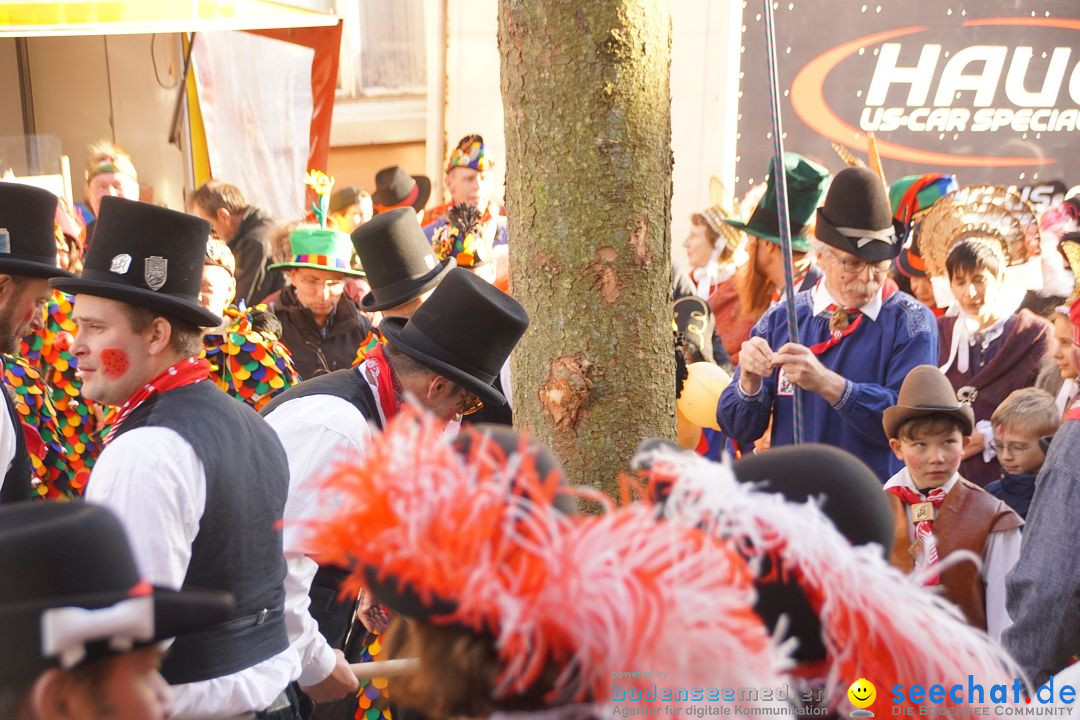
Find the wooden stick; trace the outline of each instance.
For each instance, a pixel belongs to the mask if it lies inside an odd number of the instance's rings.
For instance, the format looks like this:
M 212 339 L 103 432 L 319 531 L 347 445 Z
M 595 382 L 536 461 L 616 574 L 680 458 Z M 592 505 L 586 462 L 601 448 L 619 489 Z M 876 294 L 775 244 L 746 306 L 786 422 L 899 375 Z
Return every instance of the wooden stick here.
M 887 195 L 889 190 L 889 185 L 886 179 L 877 146 L 875 134 L 872 131 L 867 133 L 869 167 L 876 173 L 881 180 Z
M 395 677 L 410 674 L 416 671 L 419 666 L 419 658 L 405 658 L 383 661 L 377 661 L 351 664 L 350 668 L 358 680 L 372 679 L 379 677 Z

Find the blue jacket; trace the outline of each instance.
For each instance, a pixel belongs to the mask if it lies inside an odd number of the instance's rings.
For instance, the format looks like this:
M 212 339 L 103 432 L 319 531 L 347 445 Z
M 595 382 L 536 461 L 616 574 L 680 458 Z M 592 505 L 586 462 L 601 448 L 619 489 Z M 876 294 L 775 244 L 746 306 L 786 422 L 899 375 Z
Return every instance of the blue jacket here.
M 885 298 L 875 321 L 864 315 L 860 328 L 818 357 L 822 364 L 848 380 L 842 397 L 834 407 L 814 393 L 803 392 L 803 442 L 828 444 L 845 449 L 863 460 L 883 483 L 904 466 L 891 452 L 882 425 L 883 410 L 896 404 L 900 386 L 910 370 L 920 364 L 937 364 L 938 340 L 935 318 L 930 310 L 902 291 Z M 793 444 L 793 397 L 789 394 L 777 395 L 778 371 L 765 378 L 759 393 L 749 396 L 739 388 L 740 370 L 720 398 L 717 411 L 719 424 L 729 437 L 746 446 L 763 436 L 772 418 L 772 446 Z M 812 291 L 804 291 L 796 295 L 796 314 L 801 343 L 809 347 L 830 337 L 827 318 L 813 315 Z M 789 341 L 784 303 L 776 303 L 766 311 L 751 333 L 765 339 L 774 352 Z

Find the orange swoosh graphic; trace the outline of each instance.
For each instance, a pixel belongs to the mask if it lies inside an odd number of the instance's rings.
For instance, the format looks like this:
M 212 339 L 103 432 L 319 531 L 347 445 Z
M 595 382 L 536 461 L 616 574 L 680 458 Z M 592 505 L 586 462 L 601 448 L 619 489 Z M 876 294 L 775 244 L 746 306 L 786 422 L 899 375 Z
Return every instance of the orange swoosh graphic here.
M 839 143 L 853 147 L 861 144 L 854 141 L 863 137 L 862 132 L 844 121 L 831 110 L 824 97 L 824 83 L 826 78 L 839 63 L 859 50 L 891 39 L 926 31 L 927 26 L 910 26 L 864 36 L 844 43 L 824 52 L 805 65 L 796 76 L 791 88 L 791 102 L 796 113 L 805 124 L 822 136 Z M 1018 167 L 1053 164 L 1054 158 L 963 156 L 924 150 L 881 140 L 879 136 L 877 143 L 880 156 L 916 163 L 962 167 Z M 995 19 L 966 21 L 963 25 L 1037 25 L 1080 29 L 1080 21 L 1038 18 L 999 18 Z

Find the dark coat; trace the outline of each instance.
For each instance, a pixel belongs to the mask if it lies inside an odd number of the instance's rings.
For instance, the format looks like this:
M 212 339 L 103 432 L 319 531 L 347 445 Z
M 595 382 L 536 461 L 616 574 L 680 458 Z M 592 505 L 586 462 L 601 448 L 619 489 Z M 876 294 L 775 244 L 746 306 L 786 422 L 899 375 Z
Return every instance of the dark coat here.
M 965 387 L 975 387 L 977 395 L 972 405 L 976 421 L 989 420 L 997 407 L 1012 391 L 1034 385 L 1044 358 L 1051 350 L 1053 335 L 1052 326 L 1044 319 L 1026 310 L 1021 310 L 1006 321 L 1003 333 L 990 344 L 977 363 L 974 358 L 967 373 L 960 373 L 955 364 L 945 373 L 955 391 Z M 996 457 L 987 464 L 980 453 L 962 463 L 960 472 L 965 478 L 981 487 L 1000 476 L 1002 471 Z M 937 319 L 940 339 L 939 367 L 948 361 L 957 316 L 947 316 Z
M 351 367 L 361 344 L 371 330 L 371 324 L 361 313 L 358 306 L 343 293 L 324 336 L 310 311 L 301 305 L 293 287 L 285 287 L 273 302 L 270 307 L 282 324 L 281 340 L 290 351 L 296 368 L 301 378 L 305 380 L 340 369 Z
M 284 286 L 283 275 L 277 272 L 267 271 L 271 256 L 271 236 L 276 222 L 263 211 L 254 207 L 249 207 L 245 212 L 243 220 L 235 236 L 228 244 L 235 258 L 236 266 L 236 296 L 234 302 L 238 305 L 242 299 L 249 307 L 261 302 L 268 295 Z

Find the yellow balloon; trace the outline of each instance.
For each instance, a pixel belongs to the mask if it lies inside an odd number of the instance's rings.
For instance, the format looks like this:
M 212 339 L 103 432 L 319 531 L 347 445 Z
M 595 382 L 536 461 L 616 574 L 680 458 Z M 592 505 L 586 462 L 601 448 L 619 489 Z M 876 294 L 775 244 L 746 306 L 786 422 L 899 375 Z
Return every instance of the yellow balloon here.
M 709 362 L 696 362 L 687 367 L 688 375 L 684 383 L 682 393 L 677 402 L 677 410 L 688 420 L 699 427 L 720 430 L 716 417 L 717 405 L 721 394 L 731 381 L 730 375 L 717 365 Z

